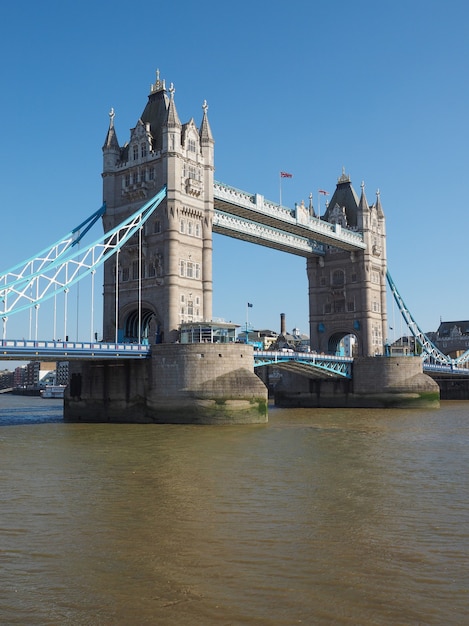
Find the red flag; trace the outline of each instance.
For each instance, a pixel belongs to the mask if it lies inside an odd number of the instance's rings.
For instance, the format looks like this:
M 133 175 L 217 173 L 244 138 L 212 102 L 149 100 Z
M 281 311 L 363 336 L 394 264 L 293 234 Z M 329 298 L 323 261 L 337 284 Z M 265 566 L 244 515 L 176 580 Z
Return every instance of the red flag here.
M 329 195 L 329 192 L 319 189 L 321 190 L 318 190 L 319 193 L 325 195 Z
M 282 171 L 281 170 L 280 175 L 283 178 L 292 178 L 293 175 L 289 173 Z

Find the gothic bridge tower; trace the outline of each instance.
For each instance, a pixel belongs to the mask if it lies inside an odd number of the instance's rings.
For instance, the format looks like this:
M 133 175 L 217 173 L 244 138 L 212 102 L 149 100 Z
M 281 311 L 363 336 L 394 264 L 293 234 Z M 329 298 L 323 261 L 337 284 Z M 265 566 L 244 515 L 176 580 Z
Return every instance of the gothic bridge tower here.
M 310 257 L 307 262 L 307 272 L 309 284 L 310 324 L 311 347 L 320 352 L 335 353 L 341 340 L 350 334 L 355 337 L 355 356 L 371 356 L 383 354 L 387 333 L 386 288 L 386 244 L 385 219 L 378 191 L 376 203 L 370 206 L 367 201 L 363 182 L 359 199 L 353 188 L 349 176 L 343 172 L 339 179 L 334 193 L 327 207 L 324 219 L 363 234 L 366 250 L 349 252 L 328 246 L 324 257 Z
M 175 342 L 180 323 L 212 319 L 212 240 L 214 143 L 204 102 L 200 129 L 193 120 L 181 125 L 175 105 L 173 85 L 167 90 L 157 71 L 155 82 L 151 87 L 146 106 L 135 127 L 131 129 L 129 141 L 120 146 L 114 126 L 114 111 L 111 110 L 109 127 L 103 148 L 103 198 L 106 203 L 103 225 L 106 232 L 137 210 L 166 184 L 167 196 L 144 225 L 141 236 L 134 236 L 115 258 L 109 260 L 104 267 L 104 295 L 103 332 L 105 340 L 134 341 L 147 339 L 151 342 Z

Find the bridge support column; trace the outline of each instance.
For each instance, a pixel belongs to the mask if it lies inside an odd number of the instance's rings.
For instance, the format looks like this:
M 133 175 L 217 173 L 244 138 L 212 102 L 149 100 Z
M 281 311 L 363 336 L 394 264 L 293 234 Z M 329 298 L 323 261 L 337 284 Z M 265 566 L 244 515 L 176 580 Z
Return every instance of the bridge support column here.
M 422 362 L 419 357 L 362 357 L 354 359 L 353 370 L 353 380 L 324 380 L 310 379 L 290 372 L 282 373 L 282 379 L 275 389 L 275 405 L 283 407 L 350 408 L 439 408 L 440 394 L 438 385 L 432 378 L 423 373 Z
M 252 347 L 244 344 L 163 344 L 153 346 L 151 359 L 131 360 L 70 362 L 70 383 L 65 395 L 64 408 L 65 421 L 104 422 L 215 424 L 246 424 L 267 422 L 267 389 L 254 373 Z

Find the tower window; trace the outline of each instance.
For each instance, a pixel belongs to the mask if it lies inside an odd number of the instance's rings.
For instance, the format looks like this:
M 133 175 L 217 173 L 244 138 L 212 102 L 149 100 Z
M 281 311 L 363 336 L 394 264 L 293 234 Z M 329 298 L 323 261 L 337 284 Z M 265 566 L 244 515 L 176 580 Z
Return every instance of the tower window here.
M 154 225 L 153 231 L 155 235 L 161 232 L 161 224 L 159 220 L 155 220 Z
M 336 286 L 340 286 L 345 284 L 345 278 L 343 270 L 335 270 L 332 275 L 332 285 Z
M 154 180 L 155 176 L 155 170 L 152 166 L 152 168 L 150 168 L 148 174 L 149 180 Z
M 142 158 L 147 156 L 147 148 L 146 144 L 142 144 L 141 147 L 141 156 Z
M 137 160 L 138 158 L 138 147 L 139 146 L 135 145 L 133 147 L 133 160 Z
M 196 152 L 196 143 L 194 139 L 192 138 L 190 138 L 188 142 L 188 151 L 192 152 Z

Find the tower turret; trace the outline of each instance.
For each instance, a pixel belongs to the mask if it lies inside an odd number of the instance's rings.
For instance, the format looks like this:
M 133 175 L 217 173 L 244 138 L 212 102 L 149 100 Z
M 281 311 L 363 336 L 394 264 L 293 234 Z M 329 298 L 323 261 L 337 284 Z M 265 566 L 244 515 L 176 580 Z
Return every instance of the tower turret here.
M 105 164 L 103 190 L 107 208 L 103 220 L 106 232 L 140 207 L 163 187 L 167 188 L 166 198 L 147 222 L 140 238 L 129 241 L 119 254 L 119 267 L 115 261 L 105 264 L 104 293 L 104 336 L 111 340 L 135 341 L 144 339 L 161 342 L 177 341 L 179 325 L 185 322 L 210 321 L 212 314 L 212 267 L 213 163 L 213 140 L 205 110 L 200 132 L 192 119 L 182 125 L 176 109 L 174 85 L 167 89 L 157 70 L 155 83 L 151 85 L 147 103 L 136 125 L 130 132 L 130 140 L 120 149 L 112 123 L 105 144 L 109 162 Z M 114 161 L 111 168 L 111 153 Z
M 324 217 L 328 222 L 362 233 L 366 249 L 349 252 L 327 245 L 324 256 L 308 258 L 307 265 L 310 299 L 310 332 L 312 348 L 321 352 L 338 353 L 343 338 L 354 334 L 357 356 L 372 356 L 376 354 L 383 354 L 387 323 L 386 302 L 386 266 L 384 214 L 380 203 L 370 206 L 366 198 L 364 182 L 362 183 L 360 199 L 355 192 L 348 175 L 343 170 Z

